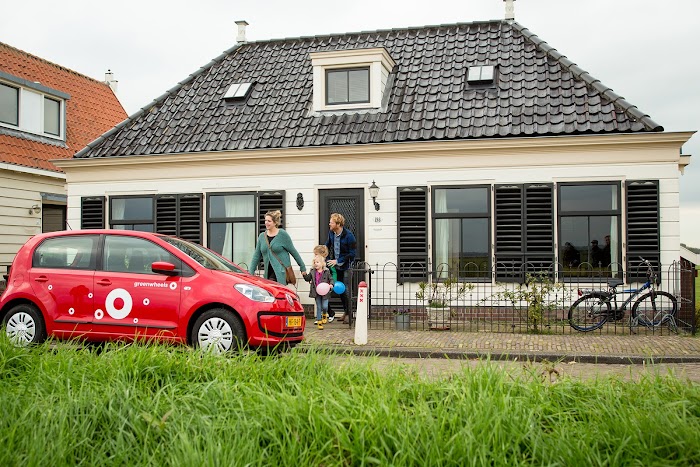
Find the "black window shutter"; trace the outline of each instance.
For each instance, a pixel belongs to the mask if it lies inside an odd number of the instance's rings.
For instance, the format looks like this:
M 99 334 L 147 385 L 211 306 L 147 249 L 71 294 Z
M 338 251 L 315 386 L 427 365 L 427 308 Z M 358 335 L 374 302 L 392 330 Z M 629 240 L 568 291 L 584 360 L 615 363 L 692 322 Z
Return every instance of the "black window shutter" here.
M 105 202 L 106 198 L 103 196 L 97 196 L 93 197 L 85 197 L 81 198 L 81 229 L 104 229 L 105 209 Z
M 401 283 L 406 282 L 417 282 L 426 280 L 428 267 L 428 241 L 427 237 L 428 227 L 428 192 L 427 187 L 399 187 L 397 191 L 397 221 L 398 233 L 397 237 L 398 267 L 397 281 Z
M 258 208 L 259 232 L 265 231 L 264 219 L 265 215 L 268 211 L 280 210 L 282 214 L 282 225 L 279 226 L 283 228 L 285 209 L 284 211 L 285 199 L 285 191 L 263 191 L 258 193 Z
M 553 280 L 554 268 L 554 222 L 553 199 L 554 192 L 552 184 L 526 184 L 524 188 L 525 198 L 525 218 L 524 222 L 525 230 L 525 256 L 526 272 L 536 274 L 547 273 Z
M 173 235 L 200 244 L 202 243 L 202 202 L 203 198 L 201 194 L 165 194 L 156 197 L 156 232 L 168 235 Z
M 522 282 L 523 274 L 524 250 L 523 246 L 524 240 L 523 211 L 523 185 L 495 185 L 495 259 L 496 281 L 503 282 Z
M 180 194 L 178 201 L 179 201 L 178 232 L 177 236 L 195 243 L 202 244 L 203 197 L 203 194 Z
M 553 275 L 554 246 L 553 184 L 527 184 L 523 185 L 495 185 L 495 234 L 496 280 L 500 282 L 523 282 L 526 273 L 535 273 L 546 272 Z
M 627 232 L 627 270 L 628 280 L 646 280 L 646 269 L 639 258 L 640 256 L 648 260 L 659 270 L 660 265 L 659 192 L 659 181 L 626 181 Z

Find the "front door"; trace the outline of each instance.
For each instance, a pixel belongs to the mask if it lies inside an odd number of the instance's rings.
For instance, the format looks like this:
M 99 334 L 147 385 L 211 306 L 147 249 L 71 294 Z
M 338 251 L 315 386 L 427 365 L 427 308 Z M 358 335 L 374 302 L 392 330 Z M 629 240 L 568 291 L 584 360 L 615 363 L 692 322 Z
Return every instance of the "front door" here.
M 95 309 L 92 332 L 101 337 L 108 337 L 116 334 L 132 336 L 158 336 L 166 338 L 175 336 L 179 317 L 180 297 L 180 277 L 153 273 L 150 265 L 156 261 L 166 261 L 177 265 L 179 260 L 161 247 L 145 239 L 114 234 L 105 236 L 103 252 L 103 268 L 95 272 L 94 289 L 94 305 Z
M 328 238 L 329 228 L 329 221 L 331 213 L 340 213 L 345 219 L 344 228 L 348 229 L 355 235 L 357 242 L 357 247 L 355 261 L 365 261 L 364 200 L 365 194 L 363 189 L 333 189 L 331 190 L 320 190 L 319 195 L 319 244 L 325 244 Z M 333 310 L 342 310 L 342 304 L 338 295 L 331 293 L 330 306 Z M 351 297 L 356 296 L 355 285 L 358 281 L 353 279 L 352 284 L 345 284 L 351 291 Z
M 320 190 L 319 195 L 320 200 L 319 237 L 319 244 L 325 244 L 328 238 L 329 229 L 328 225 L 331 213 L 340 213 L 345 219 L 345 228 L 349 229 L 356 237 L 357 243 L 356 261 L 364 261 L 365 248 L 364 215 L 364 208 L 363 204 L 364 196 L 364 189 L 335 189 L 331 190 Z

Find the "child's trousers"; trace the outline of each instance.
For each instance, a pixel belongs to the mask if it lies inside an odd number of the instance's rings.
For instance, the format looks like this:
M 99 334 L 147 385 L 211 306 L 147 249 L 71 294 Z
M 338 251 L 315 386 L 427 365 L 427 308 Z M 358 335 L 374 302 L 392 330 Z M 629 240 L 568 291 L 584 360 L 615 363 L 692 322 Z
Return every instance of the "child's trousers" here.
M 329 300 L 328 296 L 315 296 L 316 308 L 316 316 L 317 320 L 322 321 L 323 315 L 327 314 Z

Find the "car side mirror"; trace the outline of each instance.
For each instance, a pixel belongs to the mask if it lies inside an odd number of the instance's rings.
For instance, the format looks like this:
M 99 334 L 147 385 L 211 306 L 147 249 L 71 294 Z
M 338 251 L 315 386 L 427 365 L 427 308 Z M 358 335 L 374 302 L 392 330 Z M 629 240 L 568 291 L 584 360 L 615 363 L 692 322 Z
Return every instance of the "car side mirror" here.
M 175 269 L 175 265 L 171 263 L 162 261 L 156 261 L 158 262 L 153 262 L 151 266 L 151 270 L 155 273 L 162 274 L 170 276 L 175 276 L 179 274 L 179 271 Z

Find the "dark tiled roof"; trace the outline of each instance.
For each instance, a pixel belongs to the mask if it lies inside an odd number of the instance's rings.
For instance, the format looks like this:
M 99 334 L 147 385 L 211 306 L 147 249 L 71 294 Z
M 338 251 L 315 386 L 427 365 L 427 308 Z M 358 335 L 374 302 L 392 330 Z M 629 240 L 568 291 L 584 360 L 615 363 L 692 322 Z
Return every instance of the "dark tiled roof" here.
M 663 128 L 519 24 L 502 21 L 484 22 L 252 42 L 233 47 L 79 153 L 75 157 L 104 157 L 130 155 L 302 147 L 352 144 L 408 142 L 432 140 L 659 131 Z M 384 47 L 396 63 L 395 75 L 386 106 L 381 112 L 311 113 L 312 91 L 312 67 L 309 54 L 313 52 Z M 498 85 L 491 88 L 476 88 L 466 84 L 467 67 L 478 64 L 497 65 Z M 256 82 L 254 89 L 244 105 L 227 105 L 221 98 L 233 82 Z
M 91 141 L 125 119 L 127 114 L 108 85 L 0 42 L 0 70 L 10 75 L 43 85 L 69 94 L 71 98 L 66 101 L 66 142 L 50 141 L 41 142 L 42 138 L 24 135 L 19 131 L 7 130 L 0 133 L 0 162 L 54 171 L 62 171 L 49 161 L 70 158 Z

